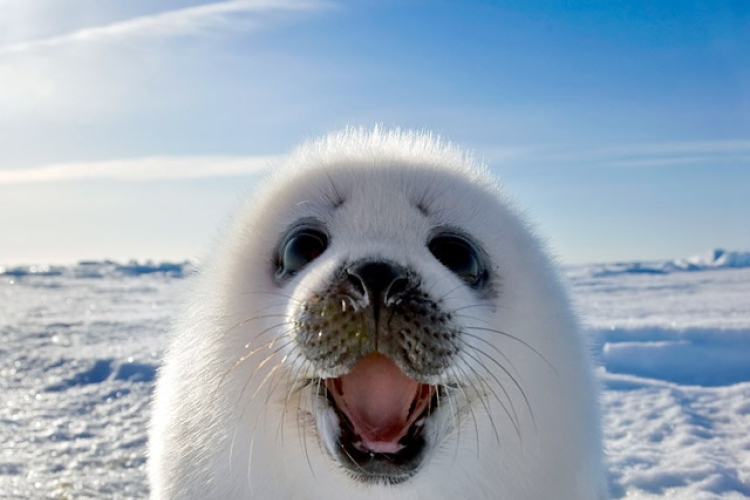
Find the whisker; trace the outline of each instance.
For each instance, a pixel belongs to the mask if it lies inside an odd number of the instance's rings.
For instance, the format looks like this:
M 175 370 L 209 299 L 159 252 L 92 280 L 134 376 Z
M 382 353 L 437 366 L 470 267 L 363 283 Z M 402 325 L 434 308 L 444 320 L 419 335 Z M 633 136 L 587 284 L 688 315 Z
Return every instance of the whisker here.
M 219 381 L 217 391 L 223 383 L 227 376 L 241 364 L 246 361 L 259 352 L 265 349 L 270 349 L 280 338 L 274 338 L 272 339 L 249 352 L 243 355 L 236 361 L 229 368 L 222 376 Z M 258 336 L 259 336 L 273 329 L 288 325 L 288 322 L 283 322 L 272 326 L 262 331 Z M 286 336 L 291 330 L 288 330 L 282 337 Z M 292 340 L 288 340 L 284 345 L 288 345 Z
M 253 395 L 244 406 L 238 416 L 232 436 L 229 452 L 230 454 L 230 471 L 234 454 L 234 450 L 237 434 L 241 427 L 241 423 L 246 413 L 247 409 L 253 402 L 258 392 L 263 386 L 266 379 L 263 381 Z M 281 350 L 285 346 L 281 346 L 264 359 L 261 363 L 253 372 L 245 383 L 238 399 L 238 406 L 242 400 L 248 385 L 259 369 Z M 261 412 L 258 412 L 252 426 L 250 453 L 255 440 L 256 435 Z M 281 366 L 281 362 L 272 369 L 272 373 Z M 252 454 L 248 455 L 248 464 L 252 460 Z M 267 417 L 264 413 L 263 415 Z
M 271 397 L 275 391 L 278 386 L 278 382 L 276 379 L 275 375 L 273 375 L 270 383 L 268 393 L 266 394 L 266 398 L 264 402 L 264 409 L 267 409 L 270 405 L 270 401 Z M 270 375 L 274 373 L 277 369 L 285 364 L 291 353 L 286 353 L 282 358 L 266 376 L 266 378 Z M 261 382 L 261 387 L 264 382 Z
M 310 470 L 313 477 L 315 477 L 315 473 L 310 459 L 307 442 L 307 430 L 308 426 L 304 425 L 304 420 L 300 428 L 300 437 L 302 440 L 305 456 Z M 314 406 L 313 395 L 312 391 L 308 391 L 308 399 L 310 410 L 308 413 L 310 415 L 314 415 Z M 318 379 L 318 393 L 320 389 L 320 379 Z M 302 419 L 303 413 L 302 415 L 301 411 L 298 418 Z
M 492 391 L 496 399 L 501 406 L 513 425 L 520 438 L 520 429 L 519 422 L 520 422 L 513 400 L 505 387 L 494 372 L 493 372 L 477 357 L 472 354 L 467 350 L 463 350 L 464 354 L 476 362 L 479 366 L 483 368 L 488 375 L 492 378 L 503 393 L 510 406 L 510 411 L 508 408 L 494 390 Z M 483 353 L 483 351 L 479 350 L 475 347 L 467 344 L 464 341 L 464 345 L 477 352 Z M 507 370 L 497 363 L 499 367 L 507 373 Z M 516 385 L 521 392 L 523 392 L 521 388 L 516 381 Z
M 517 374 L 519 374 L 517 369 L 509 357 L 504 353 L 496 346 L 490 342 L 483 338 L 477 335 L 465 331 L 461 332 L 468 337 L 475 339 L 481 342 L 494 350 L 498 355 L 504 359 Z
M 480 393 L 480 401 L 483 406 L 493 428 L 498 446 L 500 445 L 500 439 L 496 424 L 494 419 L 493 414 L 488 405 L 490 404 L 489 397 L 485 392 L 480 390 L 475 384 L 475 380 L 477 382 L 496 399 L 513 423 L 513 421 L 507 408 L 504 403 L 499 397 L 497 393 L 489 383 L 468 363 L 464 360 L 459 360 L 474 374 L 473 378 L 467 376 L 467 379 L 470 380 L 474 390 Z M 465 370 L 461 370 L 465 373 Z
M 428 287 L 424 289 L 425 294 L 431 297 L 435 288 L 443 283 L 450 278 L 446 275 L 440 275 L 438 279 L 432 282 Z M 440 298 L 434 301 L 438 302 L 445 299 L 449 295 L 460 288 L 461 288 L 461 285 L 450 290 L 446 293 Z
M 221 335 L 223 336 L 227 335 L 239 327 L 256 320 L 263 319 L 281 317 L 287 317 L 287 315 L 282 313 L 278 313 L 276 314 L 271 314 L 257 315 L 240 321 L 234 324 L 230 327 L 222 332 Z M 255 338 L 263 334 L 265 332 L 260 332 L 262 333 L 257 334 Z
M 263 379 L 251 396 L 249 401 L 253 402 L 269 380 L 273 381 L 275 378 L 275 374 L 278 369 L 283 366 L 289 355 L 287 353 L 280 361 L 276 363 L 266 376 Z M 266 422 L 268 418 L 268 403 L 271 393 L 274 389 L 273 382 L 271 382 L 264 406 L 263 407 L 263 414 Z M 257 419 L 259 416 L 255 418 L 257 426 Z
M 448 405 L 449 414 L 451 417 L 447 423 L 446 422 L 447 427 L 445 430 L 445 438 L 451 437 L 455 436 L 455 446 L 453 450 L 453 465 L 455 466 L 458 458 L 458 454 L 461 436 L 461 426 L 458 417 L 458 411 L 457 404 L 452 399 L 451 395 L 447 391 L 442 399 L 438 399 L 439 406 Z M 443 402 L 445 399 L 447 403 Z
M 497 305 L 492 303 L 479 303 L 477 304 L 468 304 L 464 306 L 456 308 L 451 311 L 454 314 L 458 312 L 463 310 L 477 308 L 481 307 L 485 307 L 493 309 L 497 307 Z M 460 315 L 458 316 L 462 316 L 464 315 Z
M 449 296 L 456 291 L 463 288 L 465 285 L 461 283 L 450 290 L 436 300 L 438 303 L 442 302 Z
M 299 396 L 299 392 L 305 387 L 295 388 L 293 381 L 297 380 L 305 365 L 304 360 L 299 365 L 296 370 L 289 370 L 287 378 L 287 392 L 281 418 L 279 427 L 276 434 L 280 436 L 282 443 L 285 441 L 284 436 L 284 427 L 287 416 L 287 411 L 291 404 L 291 397 L 296 392 Z M 302 356 L 302 352 L 296 351 L 296 357 L 291 362 L 292 366 L 296 365 L 298 361 Z
M 287 300 L 290 300 L 300 304 L 304 303 L 304 301 L 290 294 L 286 294 L 276 291 L 245 291 L 241 292 L 232 298 L 238 298 L 249 295 L 270 295 L 283 298 Z
M 240 401 L 241 402 L 250 383 L 255 376 L 259 371 L 264 366 L 275 356 L 293 342 L 291 340 L 284 343 L 279 346 L 271 353 L 258 364 L 253 371 L 244 384 L 242 390 L 238 399 L 238 405 Z M 256 390 L 253 395 L 248 402 L 249 405 L 253 400 L 258 391 L 262 387 L 262 383 Z
M 362 473 L 366 475 L 367 473 L 363 467 L 354 459 L 343 444 L 344 443 L 339 443 L 339 447 L 349 459 L 350 463 L 355 465 Z
M 467 329 L 490 332 L 509 338 L 523 345 L 529 349 L 541 358 L 551 369 L 557 373 L 556 369 L 549 360 L 536 349 L 532 346 L 523 340 L 515 336 L 494 328 L 490 328 L 474 326 L 465 326 L 462 328 Z
M 252 478 L 252 463 L 254 446 L 257 428 L 253 432 L 248 452 L 248 457 L 247 476 L 248 486 L 250 493 L 251 498 L 252 496 L 253 489 Z M 233 437 L 232 448 L 234 444 L 234 439 Z M 230 448 L 230 458 L 232 453 Z
M 318 395 L 323 398 L 323 405 L 328 399 L 329 395 L 328 388 L 327 384 L 324 383 L 324 379 L 318 377 Z M 325 446 L 321 438 L 321 433 L 317 432 L 317 428 L 314 428 L 315 434 L 318 444 L 320 450 L 324 450 Z M 321 383 L 323 383 L 322 386 L 324 393 L 323 395 L 320 395 L 320 391 Z
M 525 392 L 518 381 L 506 368 L 490 355 L 481 349 L 475 346 L 468 346 L 475 352 L 482 355 L 499 368 L 508 376 L 521 394 L 530 413 L 531 418 L 535 431 L 537 430 L 533 409 Z M 477 360 L 493 377 L 494 379 L 494 374 L 488 369 L 484 365 L 481 361 Z
M 466 401 L 467 406 L 472 418 L 474 424 L 475 430 L 475 440 L 477 447 L 477 456 L 479 459 L 479 448 L 480 444 L 478 424 L 475 413 L 473 409 L 472 400 L 468 395 L 465 390 L 463 384 L 458 384 L 458 388 L 463 394 Z M 462 378 L 458 377 L 457 370 L 461 369 L 456 364 L 451 369 L 453 376 L 458 380 Z M 463 379 L 468 379 L 465 372 L 461 370 L 461 374 L 463 375 Z

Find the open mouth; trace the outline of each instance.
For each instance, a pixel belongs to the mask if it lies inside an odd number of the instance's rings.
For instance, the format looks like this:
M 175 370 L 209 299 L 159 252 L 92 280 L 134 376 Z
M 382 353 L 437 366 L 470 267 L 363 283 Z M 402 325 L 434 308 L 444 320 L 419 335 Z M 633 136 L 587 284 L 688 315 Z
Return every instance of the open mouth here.
M 371 354 L 359 360 L 352 371 L 340 377 L 325 380 L 329 403 L 339 416 L 340 430 L 338 441 L 340 459 L 356 477 L 366 482 L 379 481 L 393 484 L 405 481 L 415 473 L 421 463 L 425 446 L 424 429 L 426 423 L 437 404 L 440 391 L 440 387 L 422 383 L 410 378 L 389 358 L 380 354 Z

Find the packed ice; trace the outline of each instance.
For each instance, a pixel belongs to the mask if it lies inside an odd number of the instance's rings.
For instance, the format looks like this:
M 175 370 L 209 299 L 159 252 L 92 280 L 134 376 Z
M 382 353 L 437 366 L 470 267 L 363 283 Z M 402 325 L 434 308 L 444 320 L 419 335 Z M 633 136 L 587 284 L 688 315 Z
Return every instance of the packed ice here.
M 0 498 L 19 499 L 148 498 L 145 470 L 150 397 L 172 318 L 179 312 L 180 298 L 197 266 L 190 263 L 115 262 L 104 261 L 65 266 L 33 265 L 0 268 Z M 611 489 L 614 498 L 740 499 L 750 497 L 750 253 L 714 250 L 693 257 L 668 261 L 616 263 L 568 267 L 563 269 L 599 368 Z

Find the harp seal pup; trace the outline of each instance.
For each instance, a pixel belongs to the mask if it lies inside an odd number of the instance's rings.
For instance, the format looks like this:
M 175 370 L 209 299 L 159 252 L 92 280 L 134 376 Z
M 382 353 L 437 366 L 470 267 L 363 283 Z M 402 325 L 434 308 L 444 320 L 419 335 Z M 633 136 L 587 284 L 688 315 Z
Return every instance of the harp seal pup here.
M 585 344 L 566 294 L 540 244 L 488 171 L 459 149 L 425 133 L 379 129 L 349 129 L 306 143 L 284 160 L 248 200 L 198 278 L 190 302 L 177 322 L 156 386 L 150 440 L 149 473 L 153 499 L 373 500 L 394 499 L 590 500 L 607 498 L 595 383 Z

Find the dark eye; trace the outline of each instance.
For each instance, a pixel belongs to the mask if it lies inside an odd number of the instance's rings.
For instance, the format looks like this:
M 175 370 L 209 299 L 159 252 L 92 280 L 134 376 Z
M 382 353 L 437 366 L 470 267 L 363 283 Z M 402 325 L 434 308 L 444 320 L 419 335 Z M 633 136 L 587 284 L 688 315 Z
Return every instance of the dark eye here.
M 320 231 L 314 229 L 306 228 L 295 232 L 288 237 L 280 250 L 278 270 L 279 275 L 293 276 L 303 269 L 306 265 L 315 259 L 323 253 L 327 247 L 328 243 L 328 239 L 326 235 Z
M 484 275 L 484 271 L 477 251 L 473 245 L 461 237 L 453 235 L 439 235 L 431 240 L 428 245 L 429 250 L 437 260 L 459 277 L 470 285 L 477 286 Z

